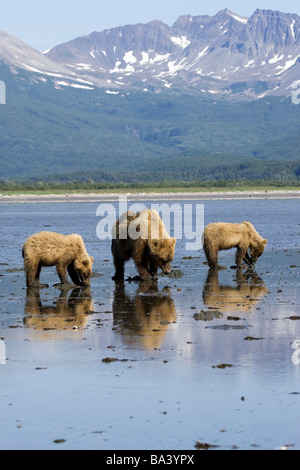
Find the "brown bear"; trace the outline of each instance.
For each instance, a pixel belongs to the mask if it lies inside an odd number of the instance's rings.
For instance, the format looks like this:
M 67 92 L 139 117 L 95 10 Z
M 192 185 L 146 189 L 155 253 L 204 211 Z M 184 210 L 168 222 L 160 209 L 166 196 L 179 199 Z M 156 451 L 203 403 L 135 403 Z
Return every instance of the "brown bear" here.
M 169 236 L 163 223 L 157 211 L 144 209 L 143 211 L 135 213 L 130 211 L 122 214 L 120 218 L 114 225 L 112 232 L 112 245 L 111 247 L 115 269 L 115 274 L 113 279 L 117 281 L 124 280 L 124 264 L 132 257 L 139 274 L 139 279 L 144 280 L 151 280 L 157 273 L 159 267 L 165 274 L 170 274 L 171 270 L 171 265 L 175 252 L 176 239 Z
M 237 248 L 236 255 L 236 265 L 231 268 L 241 268 L 242 261 L 245 261 L 247 265 L 252 267 L 263 253 L 268 240 L 262 238 L 250 222 L 245 221 L 239 224 L 237 223 L 225 223 L 221 222 L 209 224 L 204 230 L 203 245 L 208 264 L 210 268 L 219 269 L 225 269 L 218 264 L 218 254 L 220 250 L 227 250 L 233 248 Z M 248 253 L 248 248 L 250 251 L 250 256 Z
M 56 266 L 57 272 L 63 286 L 70 286 L 67 276 L 67 270 L 74 284 L 78 286 L 89 286 L 92 272 L 93 257 L 90 257 L 87 253 L 82 237 L 77 234 L 65 235 L 47 231 L 32 234 L 23 245 L 22 254 L 24 261 L 24 265 L 27 287 L 49 287 L 39 282 L 40 271 L 43 266 Z

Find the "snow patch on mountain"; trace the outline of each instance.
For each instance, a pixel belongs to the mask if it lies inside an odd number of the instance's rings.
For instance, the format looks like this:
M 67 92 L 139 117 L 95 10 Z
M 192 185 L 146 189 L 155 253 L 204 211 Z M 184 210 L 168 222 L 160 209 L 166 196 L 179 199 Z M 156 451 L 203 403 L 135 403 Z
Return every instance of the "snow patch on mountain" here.
M 188 40 L 186 36 L 176 37 L 175 38 L 174 36 L 170 38 L 173 43 L 178 46 L 184 49 L 190 44 L 191 44 L 191 41 Z

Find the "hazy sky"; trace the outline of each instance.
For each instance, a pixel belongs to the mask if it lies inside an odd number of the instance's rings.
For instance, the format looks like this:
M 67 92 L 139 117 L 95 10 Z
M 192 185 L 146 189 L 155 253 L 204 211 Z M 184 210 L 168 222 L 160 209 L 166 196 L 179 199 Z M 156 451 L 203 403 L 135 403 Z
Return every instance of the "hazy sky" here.
M 12 34 L 37 49 L 42 51 L 61 43 L 92 32 L 128 24 L 146 23 L 155 19 L 160 20 L 171 26 L 179 16 L 184 14 L 199 15 L 205 14 L 214 15 L 222 9 L 227 8 L 240 15 L 249 17 L 257 8 L 278 10 L 289 13 L 297 13 L 300 17 L 300 0 L 260 0 L 245 2 L 234 0 L 212 0 L 208 1 L 196 0 L 66 0 L 9 0 L 0 0 L 0 29 Z

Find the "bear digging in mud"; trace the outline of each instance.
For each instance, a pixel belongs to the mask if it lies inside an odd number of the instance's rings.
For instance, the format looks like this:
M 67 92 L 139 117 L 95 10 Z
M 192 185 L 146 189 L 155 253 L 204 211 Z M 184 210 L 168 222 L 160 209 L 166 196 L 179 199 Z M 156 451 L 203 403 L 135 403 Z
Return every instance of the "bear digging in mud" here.
M 169 236 L 163 223 L 157 211 L 146 209 L 137 213 L 129 211 L 123 214 L 115 224 L 112 231 L 112 252 L 115 270 L 114 280 L 119 281 L 124 280 L 124 265 L 131 257 L 133 259 L 141 280 L 151 280 L 157 273 L 159 267 L 165 274 L 170 274 L 171 270 L 171 265 L 175 252 L 176 239 Z
M 87 253 L 82 237 L 78 234 L 64 235 L 52 232 L 45 231 L 31 235 L 23 245 L 22 254 L 24 261 L 24 265 L 27 287 L 49 287 L 39 282 L 39 278 L 42 266 L 56 266 L 57 272 L 61 282 L 61 286 L 70 287 L 71 285 L 68 281 L 67 270 L 74 284 L 78 286 L 89 286 L 92 272 L 93 257 L 90 257 Z
M 239 224 L 237 223 L 225 223 L 221 222 L 209 224 L 204 230 L 203 245 L 209 267 L 216 269 L 225 269 L 218 264 L 218 254 L 220 250 L 227 250 L 233 248 L 237 248 L 236 255 L 236 265 L 231 268 L 241 268 L 243 260 L 248 266 L 252 267 L 263 253 L 268 240 L 262 238 L 250 222 L 245 221 Z M 248 255 L 248 248 L 250 252 Z

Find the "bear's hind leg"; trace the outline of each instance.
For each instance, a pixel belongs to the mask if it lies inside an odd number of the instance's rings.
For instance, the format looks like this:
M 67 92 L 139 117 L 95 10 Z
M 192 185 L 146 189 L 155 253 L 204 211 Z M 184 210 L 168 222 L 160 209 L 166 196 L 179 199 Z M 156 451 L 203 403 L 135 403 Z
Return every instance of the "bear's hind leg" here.
M 219 253 L 218 247 L 214 247 L 211 245 L 204 244 L 204 249 L 208 264 L 211 269 L 217 269 L 221 270 L 226 268 L 218 264 L 218 251 Z
M 125 264 L 124 261 L 116 254 L 114 254 L 113 257 L 114 264 L 115 270 L 115 274 L 112 278 L 112 280 L 119 281 L 123 281 L 124 279 L 124 270 L 125 272 L 124 265 Z
M 39 281 L 42 266 L 41 263 L 39 263 L 37 269 L 35 277 L 35 281 L 37 285 L 41 288 L 48 288 L 49 286 L 48 284 L 44 284 L 40 283 L 40 279 Z
M 36 274 L 38 266 L 38 263 L 36 263 L 32 262 L 25 258 L 24 261 L 24 268 L 26 279 L 26 283 L 27 287 L 37 287 L 36 282 Z
M 41 269 L 41 264 L 37 261 L 32 261 L 26 258 L 25 257 L 24 263 L 24 267 L 26 278 L 26 283 L 27 287 L 38 288 L 46 288 L 49 286 L 46 284 L 42 284 L 39 282 L 39 278 Z

